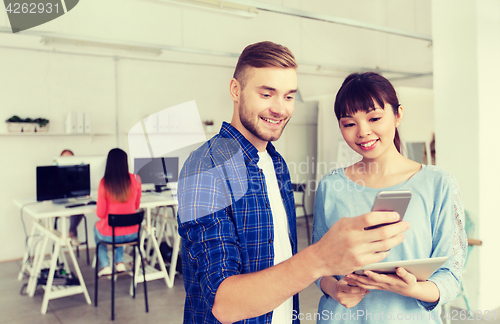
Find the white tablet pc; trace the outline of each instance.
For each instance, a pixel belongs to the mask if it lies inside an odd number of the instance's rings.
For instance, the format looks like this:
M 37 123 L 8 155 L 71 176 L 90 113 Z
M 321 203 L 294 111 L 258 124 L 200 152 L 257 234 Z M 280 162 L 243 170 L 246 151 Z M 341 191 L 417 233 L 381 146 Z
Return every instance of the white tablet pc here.
M 416 277 L 418 281 L 425 281 L 438 269 L 448 260 L 448 257 L 437 257 L 435 258 L 431 258 L 411 260 L 398 261 L 390 262 L 382 262 L 368 265 L 354 272 L 355 273 L 361 275 L 363 274 L 363 270 L 370 270 L 374 272 L 385 274 L 395 273 L 397 268 L 401 267 L 405 269 Z

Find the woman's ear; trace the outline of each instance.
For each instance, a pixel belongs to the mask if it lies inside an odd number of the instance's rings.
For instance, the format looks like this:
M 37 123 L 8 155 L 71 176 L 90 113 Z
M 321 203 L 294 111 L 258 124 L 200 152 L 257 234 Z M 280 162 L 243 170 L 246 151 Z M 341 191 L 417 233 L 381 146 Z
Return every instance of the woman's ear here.
M 398 127 L 402 120 L 403 116 L 403 107 L 400 105 L 398 108 L 398 115 L 396 117 L 396 127 Z

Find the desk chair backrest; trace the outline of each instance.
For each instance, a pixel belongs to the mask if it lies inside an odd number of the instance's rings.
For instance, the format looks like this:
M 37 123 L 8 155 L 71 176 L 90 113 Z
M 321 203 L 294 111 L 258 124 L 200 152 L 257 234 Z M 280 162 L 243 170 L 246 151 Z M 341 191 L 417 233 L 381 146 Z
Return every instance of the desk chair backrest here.
M 462 274 L 466 273 L 466 266 L 470 257 L 471 253 L 475 245 L 479 246 L 482 245 L 482 241 L 477 239 L 472 238 L 475 234 L 475 225 L 474 221 L 468 212 L 464 210 L 465 218 L 465 230 L 467 235 L 468 243 L 468 247 L 466 259 L 464 263 L 464 268 Z M 460 290 L 456 298 L 463 298 L 465 302 L 467 310 L 470 311 L 472 309 L 468 300 L 467 291 L 464 284 L 464 279 L 462 275 L 462 279 L 460 282 Z M 445 310 L 445 314 L 449 315 L 445 319 L 445 323 L 450 324 L 450 303 L 443 305 Z
M 292 187 L 292 190 L 295 192 L 305 192 L 307 187 L 308 186 L 304 183 L 291 183 Z
M 123 227 L 136 225 L 140 225 L 142 222 L 144 218 L 144 210 L 139 210 L 138 212 L 130 214 L 108 214 L 108 225 L 112 227 Z
M 144 218 L 144 210 L 139 210 L 138 212 L 130 214 L 108 214 L 108 226 L 112 227 L 113 233 L 113 241 L 115 236 L 115 227 L 126 227 L 130 226 L 139 225 L 138 231 L 140 234 L 140 227 L 142 222 Z
M 465 218 L 465 229 L 468 241 L 468 248 L 466 260 L 464 264 L 464 268 L 466 266 L 470 255 L 475 245 L 476 246 L 480 246 L 482 245 L 482 241 L 473 237 L 475 237 L 475 224 L 473 219 L 466 210 L 465 212 L 464 210 Z
M 291 183 L 292 188 L 293 192 L 297 192 L 302 194 L 302 200 L 299 204 L 297 201 L 295 204 L 296 207 L 305 207 L 305 200 L 306 196 L 307 186 L 305 183 Z M 304 208 L 304 213 L 306 213 L 305 210 Z
M 464 211 L 465 219 L 465 229 L 467 237 L 467 238 L 471 238 L 474 236 L 475 230 L 475 224 L 474 222 L 467 211 Z M 468 245 L 468 251 L 466 259 L 464 266 L 466 265 L 469 258 L 469 256 L 474 246 L 472 245 Z
M 311 244 L 311 238 L 309 226 L 309 218 L 308 220 L 309 215 L 307 214 L 306 207 L 306 202 L 307 184 L 303 183 L 291 183 L 292 189 L 294 193 L 301 193 L 302 195 L 301 202 L 299 202 L 295 201 L 295 208 L 302 208 L 303 210 L 306 226 L 308 245 Z

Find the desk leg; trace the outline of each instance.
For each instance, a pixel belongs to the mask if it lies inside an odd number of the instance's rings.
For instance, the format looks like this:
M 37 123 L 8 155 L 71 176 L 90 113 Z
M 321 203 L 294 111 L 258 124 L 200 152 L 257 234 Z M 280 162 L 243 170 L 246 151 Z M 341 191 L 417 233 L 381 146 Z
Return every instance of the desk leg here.
M 64 265 L 64 269 L 68 274 L 70 271 L 69 264 L 67 259 L 63 248 L 61 248 L 60 251 L 60 263 L 61 261 Z M 66 239 L 66 243 L 65 244 L 68 250 L 68 251 L 73 249 L 69 242 L 69 239 Z
M 150 257 L 150 252 L 152 248 L 152 244 L 150 239 L 148 239 L 148 242 L 147 242 L 144 254 L 146 264 L 147 263 L 151 263 L 153 261 L 151 255 Z M 154 264 L 150 264 L 153 266 L 154 266 Z M 154 253 L 156 253 L 155 251 Z
M 29 237 L 26 243 L 26 250 L 22 261 L 22 265 L 20 271 L 18 275 L 18 280 L 20 281 L 22 280 L 28 264 L 28 261 L 30 253 L 29 253 L 31 245 L 33 242 L 33 238 L 36 230 L 36 226 L 32 226 L 32 229 Z
M 152 261 L 150 255 L 149 256 L 149 252 L 151 249 L 151 242 L 149 239 L 146 246 L 146 249 L 144 249 L 148 252 L 144 254 L 146 260 L 144 261 L 148 263 Z
M 164 259 L 160 257 L 159 256 L 158 261 L 162 274 L 164 272 L 166 285 L 170 288 L 174 287 L 173 286 L 173 283 L 170 278 L 166 269 L 165 264 L 163 260 Z M 153 244 L 155 250 L 158 255 L 161 255 L 160 252 L 158 243 L 154 235 L 154 231 L 151 236 L 150 234 L 150 238 Z
M 49 238 L 46 234 L 43 239 L 42 246 L 40 247 L 37 246 L 33 265 L 28 283 L 27 291 L 29 296 L 33 297 L 37 287 L 38 275 L 41 271 L 41 267 L 45 258 L 45 253 L 48 243 Z
M 155 235 L 156 235 L 154 231 L 152 231 L 153 227 L 152 212 L 151 208 L 147 208 L 147 224 L 148 234 Z M 146 253 L 144 254 L 145 260 L 145 262 L 151 262 L 152 260 L 150 254 L 152 247 L 152 245 L 151 240 L 148 240 L 146 248 Z M 158 211 L 155 216 L 156 219 L 158 216 Z M 155 225 L 157 225 L 157 222 L 155 222 Z M 151 265 L 154 266 L 154 264 Z
M 150 254 L 153 248 L 151 240 L 148 240 L 146 248 L 146 254 L 144 254 L 145 260 L 146 258 L 145 262 L 150 263 L 150 265 L 153 266 L 155 265 L 151 263 L 153 260 Z M 151 218 L 150 228 L 152 229 L 151 234 L 151 235 L 155 235 L 155 236 L 157 240 L 157 236 L 158 217 L 158 213 L 157 211 L 154 217 L 156 218 L 153 221 L 153 215 L 150 216 Z M 153 251 L 154 254 L 157 251 Z
M 173 248 L 169 272 L 170 280 L 173 287 L 176 271 L 176 268 L 180 246 L 180 241 L 181 239 L 178 233 L 177 226 L 178 226 L 176 221 L 173 221 L 176 223 L 172 223 L 168 224 L 171 225 L 172 235 L 174 240 L 173 244 Z
M 152 226 L 151 217 L 151 209 L 146 207 L 146 226 L 144 227 L 145 233 L 149 236 L 148 241 L 152 243 L 155 255 L 158 260 L 160 271 L 155 270 L 152 266 L 148 265 L 146 268 L 146 280 L 164 279 L 166 284 L 168 288 L 173 288 L 173 280 L 175 277 L 175 269 L 177 258 L 178 257 L 174 257 L 174 264 L 171 268 L 173 270 L 170 276 L 167 270 L 163 259 L 160 252 L 158 240 L 156 239 L 155 230 Z M 139 268 L 140 260 L 138 260 L 136 265 L 136 269 L 134 269 L 135 282 L 138 283 L 142 282 L 144 280 L 139 278 Z M 178 253 L 179 247 L 178 249 L 179 242 L 174 237 L 174 249 L 175 253 Z M 141 251 L 143 251 L 143 242 L 141 238 Z M 144 254 L 144 259 L 147 259 L 146 255 Z M 142 238 L 145 238 L 145 235 L 141 235 Z M 133 287 L 131 285 L 131 292 Z
M 80 282 L 80 286 L 82 287 L 84 296 L 85 296 L 86 300 L 89 305 L 92 303 L 85 285 L 83 277 L 74 253 L 74 252 L 70 245 L 68 250 L 70 255 L 71 260 L 72 260 L 75 271 Z
M 50 268 L 45 289 L 45 291 L 42 303 L 41 312 L 42 314 L 46 314 L 48 304 L 52 290 L 52 285 L 55 272 L 57 265 L 57 261 L 59 256 L 60 248 L 60 243 L 56 242 L 54 247 L 54 251 L 52 255 L 51 263 L 50 264 Z
M 142 270 L 141 261 L 142 261 L 140 255 L 136 249 L 137 248 L 134 248 L 135 260 L 135 267 L 133 271 L 134 280 L 131 283 L 129 292 L 130 296 L 133 296 L 133 288 L 137 287 L 138 281 L 139 278 L 143 278 L 139 272 L 141 268 Z M 148 231 L 144 229 L 142 229 L 140 244 L 138 248 L 141 249 L 141 252 L 144 257 L 145 253 L 143 247 L 144 247 L 145 239 L 146 234 L 150 235 Z M 145 268 L 146 270 L 147 268 L 147 263 Z M 146 262 L 146 260 L 143 261 Z M 135 287 L 134 286 L 135 283 Z
M 166 224 L 163 216 L 159 216 L 160 218 L 161 219 L 157 220 L 155 233 L 157 233 L 157 242 L 162 242 L 164 235 L 164 228 Z M 151 260 L 148 261 L 150 261 L 150 265 L 154 267 L 156 264 L 158 256 L 158 255 L 155 249 L 154 251 Z
M 155 272 L 150 274 L 146 273 L 146 280 L 164 279 L 166 284 L 168 288 L 172 288 L 173 284 L 171 281 L 164 262 L 163 258 L 159 257 L 158 262 L 160 267 L 160 271 L 153 271 Z M 149 228 L 145 230 L 150 240 L 152 242 L 154 250 L 157 255 L 160 255 L 159 246 L 154 233 L 154 229 Z M 137 278 L 136 283 L 142 282 L 141 278 L 135 277 Z M 139 270 L 136 270 L 136 275 L 137 275 Z

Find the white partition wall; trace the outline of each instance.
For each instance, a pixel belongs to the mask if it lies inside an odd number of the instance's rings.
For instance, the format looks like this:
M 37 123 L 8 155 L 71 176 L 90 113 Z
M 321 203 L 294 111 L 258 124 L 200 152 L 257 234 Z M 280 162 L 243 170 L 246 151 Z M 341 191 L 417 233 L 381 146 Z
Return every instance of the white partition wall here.
M 432 136 L 435 131 L 434 118 L 434 104 L 433 89 L 402 87 L 396 87 L 396 91 L 398 96 L 399 101 L 403 108 L 403 120 L 398 128 L 402 141 L 405 145 L 405 153 L 409 153 L 408 143 L 425 143 L 425 146 L 427 154 L 427 164 L 431 164 L 430 153 L 430 143 L 432 139 Z
M 468 270 L 464 278 L 473 309 L 492 311 L 500 306 L 498 295 L 500 284 L 498 277 L 498 256 L 500 219 L 498 209 L 500 174 L 498 170 L 499 152 L 495 145 L 498 138 L 498 122 L 500 118 L 500 83 L 498 78 L 500 71 L 500 2 L 495 0 L 445 1 L 433 1 L 432 14 L 434 57 L 434 78 L 436 145 L 436 154 L 437 164 L 450 172 L 458 179 L 465 207 L 476 221 L 478 230 L 476 236 L 483 241 L 483 246 L 478 247 L 470 257 Z

